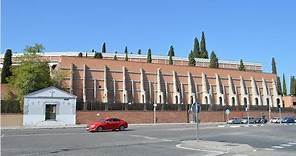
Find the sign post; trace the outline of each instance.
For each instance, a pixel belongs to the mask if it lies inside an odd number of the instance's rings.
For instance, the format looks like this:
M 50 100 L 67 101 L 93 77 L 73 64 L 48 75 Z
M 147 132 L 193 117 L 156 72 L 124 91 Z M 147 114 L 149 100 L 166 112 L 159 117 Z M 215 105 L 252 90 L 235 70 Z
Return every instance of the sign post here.
M 195 112 L 196 127 L 196 141 L 200 140 L 199 139 L 199 114 L 201 110 L 201 108 L 200 104 L 197 103 L 193 103 L 190 110 L 191 112 Z
M 153 123 L 156 124 L 156 110 L 157 104 L 153 104 Z
M 225 113 L 227 116 L 227 122 L 229 119 L 229 115 L 230 111 L 231 110 L 227 109 L 226 108 Z

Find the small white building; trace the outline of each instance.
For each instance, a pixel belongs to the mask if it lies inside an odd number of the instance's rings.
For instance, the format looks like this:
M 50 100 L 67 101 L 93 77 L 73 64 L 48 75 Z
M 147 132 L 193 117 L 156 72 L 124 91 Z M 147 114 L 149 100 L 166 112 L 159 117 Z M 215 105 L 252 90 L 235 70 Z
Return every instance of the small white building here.
M 23 126 L 51 126 L 76 125 L 76 96 L 64 91 L 59 89 L 55 87 L 49 87 L 30 93 L 24 97 L 24 105 Z

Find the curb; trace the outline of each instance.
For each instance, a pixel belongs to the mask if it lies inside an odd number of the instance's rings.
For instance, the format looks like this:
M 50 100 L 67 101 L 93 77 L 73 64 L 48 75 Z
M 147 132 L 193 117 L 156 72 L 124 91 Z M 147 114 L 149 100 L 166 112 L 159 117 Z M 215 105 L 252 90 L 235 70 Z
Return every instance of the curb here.
M 1 127 L 1 130 L 18 129 L 55 129 L 72 128 L 86 128 L 87 124 L 80 124 L 78 125 L 59 126 L 50 126 L 30 127 L 19 126 L 15 127 Z M 129 126 L 157 126 L 174 125 L 194 125 L 197 123 L 154 123 L 156 124 L 150 123 L 145 123 L 141 124 L 129 124 Z M 201 123 L 200 126 L 216 126 L 222 123 L 220 122 L 214 122 L 212 123 Z

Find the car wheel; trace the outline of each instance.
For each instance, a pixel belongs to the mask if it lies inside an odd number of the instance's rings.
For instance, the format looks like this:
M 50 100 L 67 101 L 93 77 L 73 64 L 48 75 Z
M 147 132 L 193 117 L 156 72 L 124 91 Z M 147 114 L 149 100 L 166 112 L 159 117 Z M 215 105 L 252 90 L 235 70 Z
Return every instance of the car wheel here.
M 101 132 L 103 129 L 101 126 L 96 129 L 98 131 L 96 132 Z
M 119 128 L 120 131 L 123 131 L 125 128 L 122 124 Z

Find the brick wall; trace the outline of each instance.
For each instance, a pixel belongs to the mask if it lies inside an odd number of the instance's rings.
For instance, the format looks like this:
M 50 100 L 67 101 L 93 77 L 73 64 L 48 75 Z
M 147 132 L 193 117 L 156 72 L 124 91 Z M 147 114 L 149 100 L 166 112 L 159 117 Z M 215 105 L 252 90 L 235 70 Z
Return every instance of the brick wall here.
M 131 111 L 110 111 L 106 112 L 102 111 L 103 112 L 95 111 L 78 111 L 77 114 L 77 124 L 86 124 L 95 120 L 104 118 L 109 117 L 115 117 L 120 118 L 125 120 L 129 123 L 153 123 L 153 112 Z M 187 115 L 186 111 L 179 111 L 181 112 L 173 111 L 165 111 L 163 112 L 156 112 L 157 120 L 158 123 L 183 123 L 187 122 Z M 226 115 L 221 111 L 219 112 L 201 112 L 199 116 L 202 123 L 203 122 L 222 122 L 226 121 Z M 251 111 L 248 115 L 255 117 L 260 117 L 264 114 L 268 119 L 268 112 L 266 111 Z M 229 118 L 233 117 L 237 117 L 241 118 L 247 116 L 246 112 L 238 111 L 237 111 L 229 113 Z M 282 112 L 282 117 L 288 116 L 292 116 L 296 117 L 296 113 L 290 112 L 284 112 L 283 114 Z M 271 117 L 278 116 L 279 116 L 278 112 L 271 112 Z M 192 114 L 189 114 L 188 117 L 189 120 L 192 120 Z M 101 114 L 98 118 L 97 113 Z

